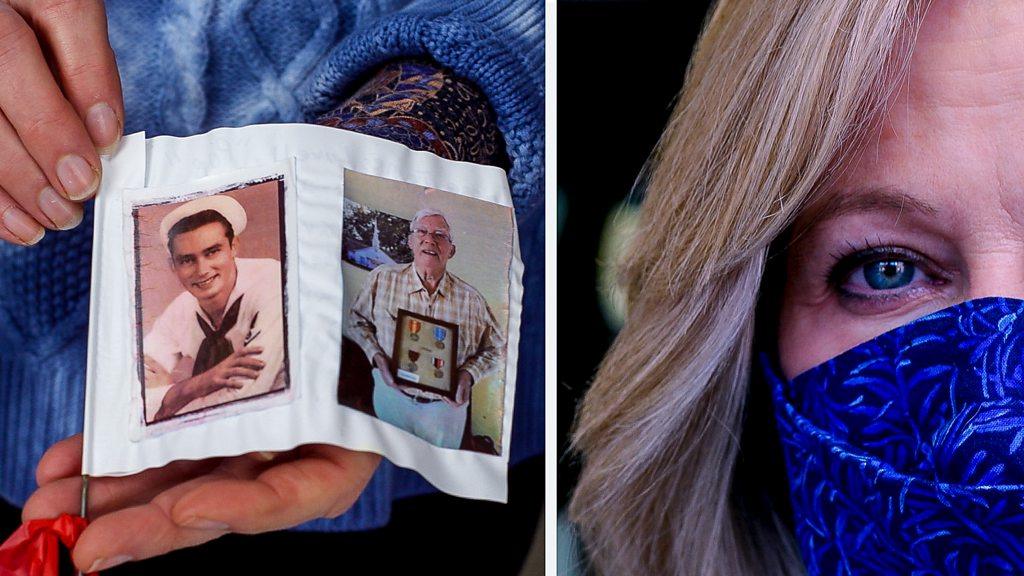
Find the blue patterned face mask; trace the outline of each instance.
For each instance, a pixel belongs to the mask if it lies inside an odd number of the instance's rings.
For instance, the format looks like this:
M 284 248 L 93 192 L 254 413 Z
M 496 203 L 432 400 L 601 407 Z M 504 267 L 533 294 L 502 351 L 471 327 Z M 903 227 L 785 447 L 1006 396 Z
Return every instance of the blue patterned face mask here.
M 779 377 L 766 356 L 761 357 L 772 391 L 788 477 L 797 540 L 809 574 L 1024 574 L 1024 299 L 983 298 L 952 306 L 881 335 L 787 381 Z

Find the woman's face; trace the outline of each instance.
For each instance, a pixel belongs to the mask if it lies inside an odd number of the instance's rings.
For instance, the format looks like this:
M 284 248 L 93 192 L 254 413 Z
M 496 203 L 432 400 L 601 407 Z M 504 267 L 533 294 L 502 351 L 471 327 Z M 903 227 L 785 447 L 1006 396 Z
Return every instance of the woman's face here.
M 1004 296 L 1024 299 L 1024 6 L 1017 2 L 969 2 L 946 0 L 934 2 L 924 22 L 912 57 L 909 77 L 875 134 L 820 203 L 805 210 L 794 229 L 806 229 L 790 247 L 779 330 L 779 350 L 782 371 L 790 378 L 892 328 L 955 303 L 984 296 Z

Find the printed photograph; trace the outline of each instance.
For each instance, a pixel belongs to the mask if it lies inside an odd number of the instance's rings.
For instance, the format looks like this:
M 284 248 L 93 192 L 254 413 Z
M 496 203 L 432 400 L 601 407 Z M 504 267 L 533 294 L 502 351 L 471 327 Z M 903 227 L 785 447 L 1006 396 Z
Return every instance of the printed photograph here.
M 451 368 L 455 363 L 454 355 L 458 350 L 458 340 L 459 326 L 438 319 L 416 314 L 400 308 L 396 320 L 397 331 L 391 365 L 396 379 L 400 384 L 439 394 L 448 398 L 454 402 L 458 402 L 458 387 L 454 379 L 455 373 Z
M 285 303 L 284 177 L 275 176 L 214 191 L 205 191 L 168 201 L 135 204 L 131 213 L 135 224 L 136 330 L 145 424 L 149 425 L 231 404 L 241 409 L 255 406 L 252 400 L 285 391 L 289 386 Z
M 344 205 L 343 252 L 343 261 L 370 271 L 382 264 L 409 263 L 413 258 L 413 253 L 408 243 L 410 220 L 368 208 L 346 198 Z
M 342 269 L 345 291 L 342 360 L 338 393 L 339 403 L 364 412 L 440 447 L 501 455 L 509 303 L 509 272 L 512 258 L 513 220 L 511 208 L 435 189 L 346 170 L 342 252 Z

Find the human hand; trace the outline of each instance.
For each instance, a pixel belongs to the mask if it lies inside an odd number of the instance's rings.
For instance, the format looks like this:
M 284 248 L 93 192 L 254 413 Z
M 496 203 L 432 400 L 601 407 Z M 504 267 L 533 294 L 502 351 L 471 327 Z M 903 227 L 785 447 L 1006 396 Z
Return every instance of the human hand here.
M 104 570 L 130 560 L 139 560 L 201 544 L 231 532 L 249 534 L 289 528 L 316 518 L 335 518 L 349 509 L 366 486 L 380 461 L 380 456 L 327 445 L 306 445 L 284 453 L 254 453 L 236 457 L 177 462 L 127 477 L 90 478 L 89 515 L 91 521 L 72 552 L 73 563 L 84 572 Z M 55 517 L 64 512 L 79 514 L 81 490 L 82 434 L 58 442 L 45 453 L 36 470 L 39 487 L 23 508 L 23 521 Z
M 460 370 L 457 376 L 457 387 L 454 401 L 444 396 L 444 401 L 448 404 L 456 407 L 464 405 L 470 400 L 473 381 L 473 377 L 468 371 Z
M 243 347 L 233 352 L 223 360 L 205 372 L 172 385 L 162 399 L 160 407 L 154 416 L 154 420 L 161 420 L 171 417 L 194 400 L 202 398 L 223 388 L 240 389 L 245 385 L 244 379 L 256 379 L 266 363 L 254 356 L 263 352 L 262 346 Z
M 390 362 L 388 358 L 380 352 L 374 355 L 374 364 L 380 373 L 382 379 L 386 385 L 407 394 L 415 394 L 415 389 L 403 386 L 396 382 L 391 372 Z
M 0 239 L 19 245 L 31 245 L 41 240 L 45 229 L 71 229 L 81 221 L 83 212 L 80 203 L 94 195 L 99 186 L 101 166 L 97 149 L 107 150 L 115 147 L 123 129 L 124 107 L 114 54 L 108 41 L 105 11 L 101 0 L 5 0 L 0 3 L 0 77 L 5 79 L 0 88 L 0 169 Z
M 265 366 L 265 362 L 254 356 L 263 352 L 263 348 L 258 346 L 252 346 L 242 348 L 233 352 L 223 360 L 205 372 L 196 380 L 194 388 L 190 395 L 192 399 L 203 397 L 223 388 L 230 388 L 237 389 L 243 387 L 246 379 L 253 380 L 257 378 L 260 372 Z
M 151 388 L 170 386 L 173 383 L 171 374 L 158 362 L 146 355 L 144 359 L 145 383 L 146 387 Z

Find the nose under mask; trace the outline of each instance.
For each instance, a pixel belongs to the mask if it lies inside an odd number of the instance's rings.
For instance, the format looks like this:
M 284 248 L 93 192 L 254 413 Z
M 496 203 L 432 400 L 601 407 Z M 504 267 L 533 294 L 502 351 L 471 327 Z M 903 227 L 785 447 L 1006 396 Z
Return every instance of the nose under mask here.
M 786 381 L 769 355 L 761 354 L 762 366 L 772 390 L 776 418 L 786 463 L 797 540 L 809 574 L 1024 574 L 1024 367 L 1024 299 L 982 298 L 952 306 L 880 335 Z

